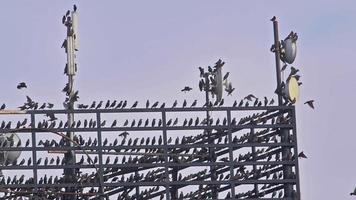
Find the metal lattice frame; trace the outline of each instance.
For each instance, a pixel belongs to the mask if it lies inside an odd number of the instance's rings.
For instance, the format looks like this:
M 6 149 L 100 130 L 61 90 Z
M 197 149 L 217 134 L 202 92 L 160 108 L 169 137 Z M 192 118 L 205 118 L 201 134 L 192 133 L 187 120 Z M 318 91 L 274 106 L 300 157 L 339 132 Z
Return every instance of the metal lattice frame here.
M 30 124 L 19 128 L 0 129 L 0 133 L 16 132 L 20 135 L 30 133 L 32 147 L 3 147 L 1 151 L 27 151 L 32 153 L 32 162 L 29 166 L 10 163 L 0 167 L 1 171 L 28 170 L 33 172 L 33 176 L 21 181 L 12 179 L 7 185 L 8 176 L 0 180 L 0 193 L 4 198 L 13 199 L 20 196 L 54 199 L 59 199 L 66 194 L 63 189 L 67 187 L 77 188 L 75 194 L 78 199 L 101 199 L 105 198 L 130 199 L 239 199 L 299 199 L 300 195 L 297 150 L 295 110 L 294 106 L 262 106 L 258 107 L 207 107 L 175 108 L 96 109 L 81 109 L 72 111 L 74 115 L 95 115 L 96 127 L 65 127 L 58 128 L 53 121 L 42 124 L 35 120 L 44 114 L 50 113 L 55 115 L 68 114 L 68 110 L 37 110 L 25 111 L 25 116 L 30 116 Z M 152 131 L 162 132 L 162 139 L 161 144 L 155 143 L 130 145 L 110 144 L 103 145 L 103 137 L 109 136 L 114 139 L 113 132 L 127 131 L 133 134 Z M 155 120 L 162 122 L 159 127 L 157 123 L 152 126 L 128 127 L 121 124 L 113 127 L 103 124 L 105 114 L 157 114 L 161 116 Z M 78 161 L 83 152 L 88 155 L 95 154 L 98 158 L 98 163 L 94 164 L 92 159 L 85 163 L 50 165 L 37 162 L 40 157 L 39 152 L 43 151 L 60 153 L 70 150 L 76 151 Z M 38 146 L 37 134 L 51 132 L 65 136 L 65 132 L 74 132 L 77 136 L 89 133 L 96 133 L 97 145 L 88 145 L 87 141 L 80 145 L 77 137 L 73 142 L 74 146 L 61 145 L 57 142 L 52 144 L 43 142 L 44 145 Z M 207 123 L 191 124 L 182 124 L 183 118 L 174 126 L 166 124 L 171 118 L 167 117 L 172 114 L 179 114 L 185 116 L 193 116 L 197 112 L 205 113 L 220 112 L 220 118 L 225 119 L 223 123 L 218 123 L 208 115 Z M 76 169 L 78 174 L 76 183 L 65 183 L 62 176 L 53 181 L 49 182 L 38 175 L 38 170 L 52 170 L 66 168 Z M 169 143 L 168 139 L 172 131 L 185 131 L 189 133 L 180 133 L 178 141 Z M 123 154 L 130 157 L 123 163 L 113 163 L 113 159 L 108 163 L 104 163 L 104 156 L 123 160 Z M 280 130 L 287 130 L 290 136 L 287 140 L 280 137 Z M 96 169 L 92 176 L 79 172 L 86 169 Z M 292 195 L 284 194 L 286 186 L 294 188 Z M 292 171 L 292 176 L 286 177 L 283 173 L 288 166 Z M 193 130 L 202 132 L 195 136 L 188 135 Z M 290 154 L 282 153 L 285 148 L 291 150 Z M 244 117 L 244 112 L 255 113 Z M 122 122 L 127 119 L 114 117 Z M 247 130 L 248 134 L 240 133 Z M 194 169 L 200 170 L 193 173 Z M 185 141 L 181 141 L 184 135 Z

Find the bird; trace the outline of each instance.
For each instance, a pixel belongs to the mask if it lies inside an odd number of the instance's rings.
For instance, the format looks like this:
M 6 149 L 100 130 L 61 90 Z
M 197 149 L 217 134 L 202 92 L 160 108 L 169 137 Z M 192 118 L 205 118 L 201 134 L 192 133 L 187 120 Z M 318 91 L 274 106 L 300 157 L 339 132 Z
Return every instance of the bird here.
M 177 100 L 175 100 L 172 106 L 172 108 L 176 107 L 178 103 Z
M 62 20 L 62 24 L 65 24 L 66 18 L 65 14 L 64 16 L 63 14 Z
M 138 101 L 135 101 L 131 108 L 132 110 L 132 108 L 136 108 L 138 104 Z
M 229 82 L 226 88 L 225 87 L 225 91 L 229 94 L 227 95 L 232 95 L 232 93 L 235 89 L 234 87 L 233 89 L 231 82 Z
M 198 67 L 198 68 L 200 72 L 200 77 L 203 77 L 204 75 L 204 69 L 202 67 Z
M 111 128 L 115 127 L 117 124 L 117 120 L 114 120 L 111 126 Z
M 125 131 L 123 132 L 118 135 L 119 137 L 123 137 L 125 139 L 129 134 L 129 133 Z
M 4 110 L 6 107 L 5 103 L 1 105 L 0 110 Z
M 103 102 L 104 101 L 100 101 L 96 107 L 94 108 L 97 109 L 98 109 L 102 106 Z
M 67 16 L 69 16 L 70 12 L 70 10 L 67 10 L 66 15 Z
M 310 100 L 308 101 L 307 101 L 303 104 L 306 104 L 313 109 L 314 109 L 314 100 Z
M 289 77 L 290 77 L 297 74 L 299 70 L 300 69 L 297 69 L 292 66 L 291 69 L 291 73 L 290 71 Z
M 180 91 L 184 92 L 188 92 L 192 90 L 192 88 L 188 86 L 186 86 Z
M 78 11 L 77 10 L 77 7 L 74 3 L 73 8 L 74 12 Z
M 194 100 L 191 106 L 192 107 L 196 106 L 197 104 L 197 100 Z
M 151 108 L 156 108 L 158 106 L 159 102 L 157 100 L 152 106 Z
M 298 155 L 299 158 L 307 158 L 307 157 L 302 150 Z
M 17 85 L 17 89 L 27 88 L 27 86 L 25 82 L 21 82 Z
M 271 19 L 271 21 L 276 21 L 276 16 L 273 16 Z
M 229 72 L 228 72 L 224 75 L 223 80 L 226 80 L 228 78 L 229 74 Z
M 349 194 L 352 196 L 356 196 L 356 186 L 354 190 L 352 193 Z
M 185 100 L 184 99 L 182 107 L 185 108 L 187 105 L 187 101 Z
M 289 65 L 285 64 L 284 64 L 281 69 L 281 71 L 284 71 L 287 67 Z
M 245 97 L 243 98 L 249 101 L 252 101 L 252 98 L 256 98 L 255 99 L 257 98 L 252 94 L 250 94 Z

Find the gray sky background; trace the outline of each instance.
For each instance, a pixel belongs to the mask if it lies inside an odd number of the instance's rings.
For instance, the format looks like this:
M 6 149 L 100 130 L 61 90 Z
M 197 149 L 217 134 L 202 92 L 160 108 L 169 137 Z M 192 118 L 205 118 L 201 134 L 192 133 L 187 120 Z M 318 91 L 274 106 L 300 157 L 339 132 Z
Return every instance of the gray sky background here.
M 228 103 L 252 93 L 261 98 L 265 96 L 274 97 L 275 81 L 274 56 L 269 50 L 273 40 L 272 24 L 269 20 L 274 15 L 278 16 L 281 40 L 292 30 L 298 33 L 298 54 L 294 66 L 300 69 L 302 77 L 300 102 L 296 106 L 299 149 L 304 151 L 310 159 L 300 160 L 300 172 L 302 199 L 309 200 L 321 199 L 330 200 L 355 199 L 348 195 L 356 186 L 356 136 L 353 125 L 356 108 L 355 80 L 356 68 L 354 62 L 356 55 L 356 1 L 250 1 L 246 3 L 239 1 L 151 1 L 106 1 L 102 4 L 97 1 L 42 1 L 1 1 L 0 6 L 1 41 L 0 56 L 1 60 L 0 103 L 6 103 L 10 108 L 20 106 L 28 95 L 41 102 L 45 101 L 54 102 L 59 109 L 64 99 L 64 93 L 60 92 L 67 80 L 63 74 L 63 70 L 66 59 L 64 51 L 60 47 L 65 36 L 65 28 L 61 23 L 62 14 L 75 2 L 78 6 L 80 23 L 79 30 L 80 50 L 77 55 L 79 71 L 76 78 L 81 103 L 89 103 L 93 100 L 126 99 L 132 103 L 138 99 L 142 104 L 146 99 L 164 101 L 170 104 L 176 99 L 181 100 L 186 99 L 190 102 L 197 98 L 203 104 L 203 94 L 198 91 L 198 66 L 212 65 L 221 57 L 225 62 L 224 71 L 230 71 L 230 79 L 236 89 L 232 97 L 225 98 Z M 30 88 L 23 91 L 16 90 L 16 84 L 24 80 Z M 315 99 L 316 109 L 312 110 L 303 104 L 308 99 Z M 194 90 L 186 94 L 179 92 L 186 85 L 193 86 Z

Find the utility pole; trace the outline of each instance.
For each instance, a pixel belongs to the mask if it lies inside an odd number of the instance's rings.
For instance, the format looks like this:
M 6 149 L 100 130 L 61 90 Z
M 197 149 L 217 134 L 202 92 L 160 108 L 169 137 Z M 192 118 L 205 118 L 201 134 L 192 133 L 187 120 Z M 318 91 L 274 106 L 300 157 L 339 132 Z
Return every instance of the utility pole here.
M 66 51 L 67 57 L 67 62 L 65 68 L 65 73 L 68 77 L 68 82 L 66 86 L 66 99 L 64 103 L 65 107 L 68 111 L 67 117 L 68 127 L 71 128 L 74 121 L 74 115 L 72 111 L 74 110 L 74 102 L 78 99 L 77 93 L 74 89 L 74 77 L 77 70 L 77 65 L 75 61 L 76 56 L 74 52 L 78 50 L 77 43 L 77 15 L 76 6 L 74 6 L 74 11 L 69 11 L 69 9 L 64 17 L 63 15 L 63 22 L 67 29 L 67 37 L 63 44 Z M 79 168 L 64 168 L 64 181 L 67 183 L 77 183 L 77 173 L 79 172 Z M 76 162 L 76 156 L 74 150 L 70 150 L 64 154 L 65 164 L 68 165 L 74 165 Z M 65 189 L 68 194 L 63 196 L 63 200 L 76 200 L 76 194 L 77 190 L 75 187 L 71 187 Z M 65 134 L 73 141 L 74 139 L 74 132 L 69 131 Z M 73 146 L 73 142 L 67 141 L 67 146 Z

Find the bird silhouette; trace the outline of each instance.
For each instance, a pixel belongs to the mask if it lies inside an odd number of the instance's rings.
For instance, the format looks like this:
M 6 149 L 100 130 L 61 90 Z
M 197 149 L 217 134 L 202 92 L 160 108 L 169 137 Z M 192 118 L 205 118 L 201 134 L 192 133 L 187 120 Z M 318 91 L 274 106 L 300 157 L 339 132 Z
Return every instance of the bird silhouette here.
M 313 109 L 314 109 L 314 100 L 310 100 L 308 101 L 307 101 L 303 104 L 306 104 Z
M 131 108 L 132 110 L 132 108 L 136 108 L 138 104 L 138 101 L 135 101 Z
M 178 103 L 177 100 L 175 100 L 172 106 L 172 108 L 175 108 L 176 107 Z
M 298 155 L 299 158 L 307 158 L 307 157 L 302 150 Z
M 27 86 L 25 82 L 21 82 L 17 85 L 17 89 L 27 88 Z
M 184 92 L 188 92 L 192 90 L 192 88 L 188 86 L 186 86 L 180 91 Z
M 184 99 L 182 107 L 185 108 L 187 105 L 187 101 L 185 100 Z
M 151 108 L 156 108 L 158 106 L 159 102 L 157 100 L 152 106 Z
M 7 106 L 3 103 L 0 108 L 0 110 L 4 110 L 6 107 Z
M 197 104 L 197 100 L 194 100 L 191 106 L 191 107 L 195 107 Z
M 351 196 L 356 196 L 356 186 L 354 190 L 353 191 L 353 192 L 350 193 Z
M 77 7 L 74 3 L 73 8 L 74 12 L 78 11 L 77 10 Z

